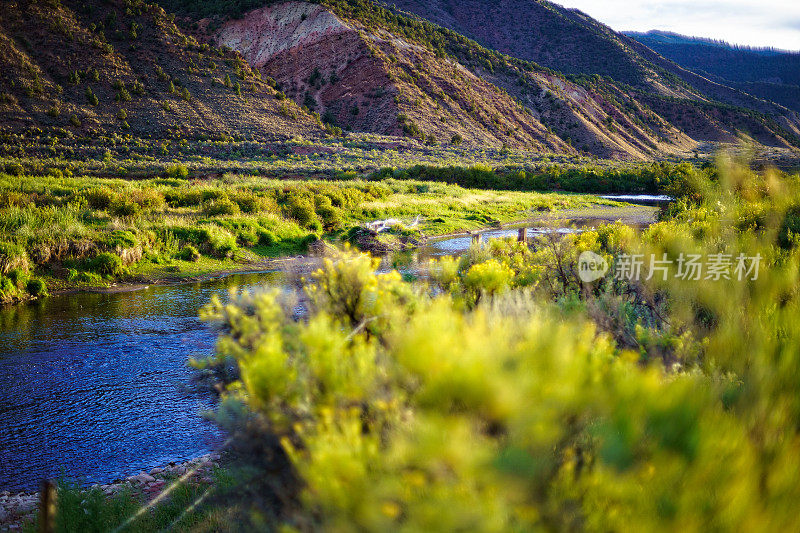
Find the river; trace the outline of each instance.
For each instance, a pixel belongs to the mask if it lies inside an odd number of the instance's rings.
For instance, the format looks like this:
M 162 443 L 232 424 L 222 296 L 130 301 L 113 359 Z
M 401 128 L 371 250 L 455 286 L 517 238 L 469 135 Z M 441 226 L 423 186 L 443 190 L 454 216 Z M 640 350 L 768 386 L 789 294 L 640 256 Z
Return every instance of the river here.
M 106 483 L 170 462 L 189 460 L 212 450 L 223 438 L 221 432 L 201 414 L 214 407 L 214 395 L 189 386 L 193 371 L 187 366 L 187 358 L 212 353 L 217 333 L 198 319 L 198 310 L 216 294 L 225 295 L 233 285 L 247 290 L 268 285 L 282 285 L 281 271 L 233 275 L 203 282 L 152 286 L 140 290 L 110 293 L 83 292 L 51 297 L 27 304 L 0 309 L 0 475 L 0 490 L 34 490 L 42 479 L 63 477 L 80 483 Z M 413 272 L 425 257 L 460 254 L 470 246 L 470 236 L 455 236 L 432 243 L 402 268 Z M 486 231 L 485 238 L 517 235 L 516 228 Z

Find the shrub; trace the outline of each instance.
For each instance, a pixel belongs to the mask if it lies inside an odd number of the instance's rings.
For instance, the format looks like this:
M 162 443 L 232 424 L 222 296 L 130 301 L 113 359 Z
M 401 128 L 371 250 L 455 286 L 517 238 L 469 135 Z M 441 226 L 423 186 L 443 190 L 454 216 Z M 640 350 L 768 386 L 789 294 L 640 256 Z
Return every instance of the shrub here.
M 24 167 L 20 164 L 16 162 L 12 162 L 6 164 L 4 168 L 5 172 L 10 175 L 15 176 L 21 176 L 25 171 Z
M 238 248 L 235 236 L 225 229 L 215 226 L 209 225 L 205 230 L 205 241 L 211 254 L 221 258 L 228 257 L 232 257 Z
M 126 249 L 135 247 L 139 245 L 139 241 L 135 234 L 128 230 L 113 230 L 107 238 L 106 243 L 110 248 L 118 250 Z
M 166 191 L 164 196 L 168 204 L 172 207 L 189 207 L 200 206 L 204 200 L 203 196 L 203 192 L 197 189 L 189 189 L 183 188 L 181 189 L 174 189 Z
M 234 215 L 240 212 L 239 205 L 231 200 L 227 195 L 226 195 L 216 199 L 210 199 L 203 203 L 203 212 L 209 216 Z
M 195 246 L 188 244 L 182 247 L 178 255 L 179 259 L 186 261 L 197 262 L 201 257 L 201 255 Z
M 260 196 L 251 192 L 245 192 L 241 193 L 238 193 L 232 198 L 238 205 L 242 212 L 250 214 L 254 213 L 267 212 L 275 213 L 279 210 L 274 198 L 270 197 Z
M 188 177 L 189 171 L 187 165 L 179 164 L 175 164 L 167 167 L 166 172 L 167 177 L 175 179 L 184 179 Z
M 109 207 L 109 212 L 115 216 L 124 217 L 130 217 L 139 213 L 141 206 L 132 199 L 124 195 L 121 195 L 114 198 Z
M 4 276 L 0 275 L 0 302 L 6 303 L 13 300 L 19 296 L 19 291 L 16 284 L 11 280 Z
M 143 210 L 156 211 L 161 210 L 165 205 L 165 198 L 159 191 L 149 188 L 137 188 L 127 194 L 131 200 L 140 206 Z
M 422 131 L 417 124 L 412 121 L 407 121 L 403 123 L 403 129 L 404 135 L 417 139 L 422 139 L 426 136 Z
M 93 92 L 91 88 L 87 86 L 85 93 L 88 103 L 93 106 L 97 106 L 99 103 L 99 101 L 97 97 Z
M 81 196 L 85 198 L 88 204 L 92 209 L 103 210 L 108 208 L 114 200 L 115 196 L 114 192 L 110 189 L 106 187 L 102 187 L 98 188 L 93 188 L 81 193 Z
M 47 296 L 47 291 L 46 284 L 41 279 L 35 278 L 28 281 L 26 285 L 26 291 L 31 295 L 36 297 Z
M 316 208 L 316 212 L 321 219 L 322 229 L 329 232 L 341 229 L 343 221 L 341 210 L 333 206 L 330 197 L 320 195 L 315 197 Z
M 123 103 L 131 101 L 132 98 L 130 94 L 127 89 L 123 85 L 118 91 L 115 96 L 115 100 Z
M 466 273 L 464 277 L 464 285 L 466 289 L 473 292 L 477 299 L 484 295 L 494 296 L 501 293 L 509 288 L 514 272 L 507 266 L 495 259 L 492 259 L 472 266 Z
M 115 278 L 122 276 L 125 272 L 122 259 L 114 253 L 108 252 L 102 252 L 89 261 L 88 265 L 90 270 L 106 277 Z
M 787 249 L 797 246 L 800 242 L 800 206 L 795 206 L 786 211 L 785 215 L 778 234 L 778 243 L 782 248 Z
M 314 204 L 312 198 L 296 193 L 290 193 L 285 200 L 284 209 L 288 216 L 298 222 L 301 226 L 309 228 L 319 224 L 315 210 Z

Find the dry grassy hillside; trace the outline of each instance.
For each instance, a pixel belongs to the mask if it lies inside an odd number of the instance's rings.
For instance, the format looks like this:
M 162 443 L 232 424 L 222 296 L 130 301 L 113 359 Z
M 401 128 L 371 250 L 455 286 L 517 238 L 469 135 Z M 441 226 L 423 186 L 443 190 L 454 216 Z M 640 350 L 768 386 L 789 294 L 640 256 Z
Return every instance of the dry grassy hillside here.
M 252 11 L 240 19 L 226 22 L 215 35 L 215 42 L 238 51 L 256 68 L 275 79 L 283 91 L 297 102 L 320 113 L 329 121 L 346 129 L 393 135 L 407 135 L 432 143 L 462 139 L 467 142 L 496 146 L 503 145 L 536 148 L 549 151 L 572 151 L 561 139 L 549 133 L 543 125 L 506 94 L 452 61 L 438 57 L 425 47 L 403 40 L 382 29 L 365 27 L 354 20 L 344 21 L 323 6 L 305 2 L 285 2 Z
M 138 136 L 238 136 L 268 138 L 285 138 L 294 135 L 322 135 L 322 126 L 291 102 L 276 100 L 276 91 L 257 76 L 243 60 L 234 54 L 203 44 L 184 34 L 162 8 L 134 0 L 101 2 L 35 0 L 5 2 L 0 13 L 0 122 L 6 131 L 21 131 L 32 128 L 55 129 L 67 134 L 126 132 Z
M 484 45 L 509 55 L 539 64 L 578 78 L 596 75 L 604 77 L 607 92 L 624 91 L 638 100 L 638 105 L 667 110 L 667 115 L 680 115 L 680 120 L 671 121 L 672 125 L 697 140 L 735 140 L 748 136 L 771 146 L 799 145 L 800 141 L 800 115 L 786 108 L 700 76 L 660 56 L 642 44 L 611 29 L 577 10 L 566 9 L 544 0 L 384 0 L 384 4 L 405 12 L 409 12 L 472 38 Z

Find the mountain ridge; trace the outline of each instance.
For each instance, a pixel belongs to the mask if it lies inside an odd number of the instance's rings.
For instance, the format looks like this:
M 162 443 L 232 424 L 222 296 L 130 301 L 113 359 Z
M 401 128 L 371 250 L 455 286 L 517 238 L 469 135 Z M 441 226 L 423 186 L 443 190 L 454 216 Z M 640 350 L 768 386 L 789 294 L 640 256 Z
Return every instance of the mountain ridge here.
M 684 36 L 668 32 L 652 31 L 645 33 L 628 32 L 627 35 L 666 58 L 713 81 L 729 86 L 768 100 L 772 100 L 800 113 L 800 53 L 773 49 L 742 47 L 708 39 Z
M 532 2 L 537 10 L 563 23 L 597 29 L 596 37 L 632 60 L 621 72 L 638 72 L 644 76 L 635 86 L 598 73 L 564 73 L 544 65 L 484 47 L 472 39 L 413 14 L 386 8 L 366 0 L 243 0 L 239 3 L 162 0 L 163 5 L 180 9 L 178 18 L 156 5 L 139 0 L 36 1 L 10 2 L 0 15 L 0 95 L 0 120 L 6 133 L 50 131 L 63 136 L 120 134 L 159 138 L 178 137 L 291 139 L 298 136 L 312 139 L 345 130 L 417 139 L 420 143 L 532 149 L 543 153 L 588 154 L 604 158 L 655 159 L 689 153 L 704 141 L 731 143 L 747 138 L 768 146 L 786 147 L 799 142 L 796 116 L 720 104 L 680 78 L 697 77 L 714 90 L 730 92 L 732 101 L 753 106 L 753 97 L 705 78 L 665 60 L 635 40 L 617 34 L 586 16 L 542 1 Z M 518 5 L 519 0 L 502 0 L 495 8 Z M 673 73 L 650 62 L 651 57 L 668 64 Z M 756 100 L 767 109 L 783 109 L 765 100 Z M 481 6 L 481 0 L 464 0 L 463 6 Z M 446 0 L 428 4 L 444 6 Z
M 800 134 L 800 115 L 780 105 L 750 95 L 737 88 L 728 87 L 704 77 L 662 57 L 637 41 L 611 29 L 578 10 L 565 8 L 543 0 L 501 0 L 494 2 L 483 0 L 465 0 L 457 2 L 450 0 L 387 0 L 383 3 L 398 12 L 407 12 L 439 24 L 443 24 L 474 38 L 484 45 L 573 76 L 590 75 L 607 76 L 644 94 L 650 102 L 654 98 L 684 98 L 691 103 L 719 102 L 725 105 L 748 108 L 772 117 L 789 136 L 796 137 Z

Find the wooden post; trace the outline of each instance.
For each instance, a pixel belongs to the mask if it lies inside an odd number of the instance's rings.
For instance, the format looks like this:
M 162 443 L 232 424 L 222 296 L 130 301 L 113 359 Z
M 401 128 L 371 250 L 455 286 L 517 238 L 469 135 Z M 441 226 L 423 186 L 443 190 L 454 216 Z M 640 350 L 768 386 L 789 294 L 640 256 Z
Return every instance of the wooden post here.
M 524 228 L 519 228 L 518 237 L 518 242 L 524 243 L 527 242 L 527 228 L 522 227 Z
M 55 530 L 56 504 L 57 493 L 55 484 L 49 480 L 44 480 L 41 485 L 40 498 L 39 529 L 39 533 L 53 533 Z

